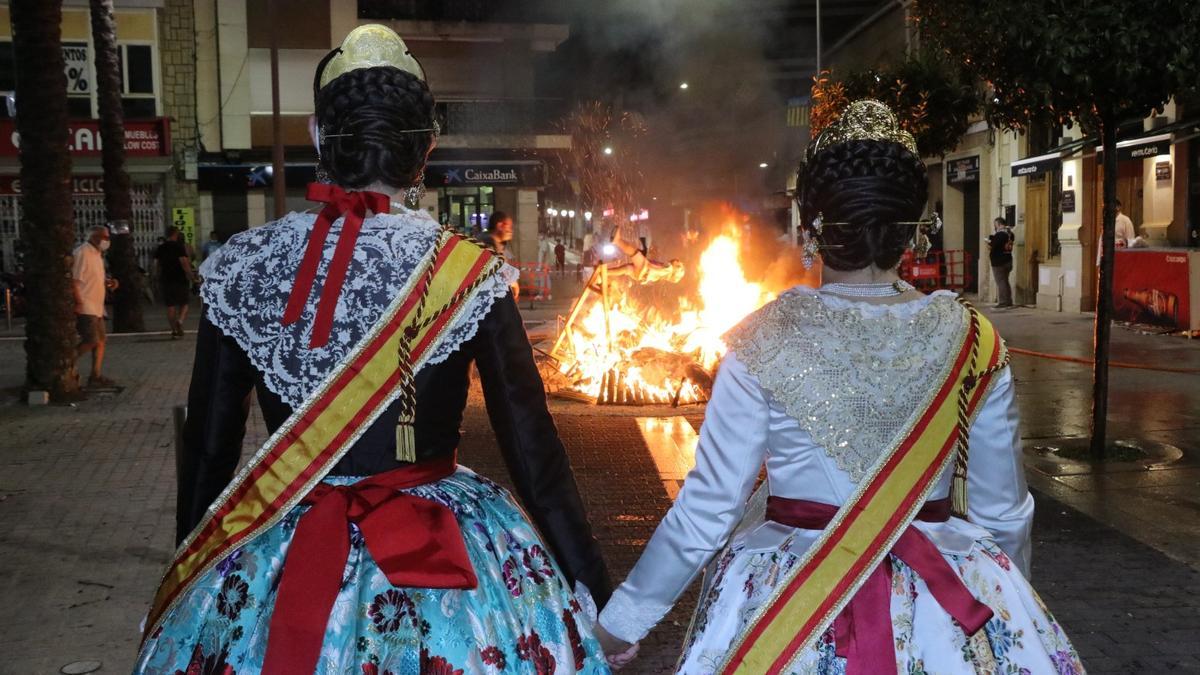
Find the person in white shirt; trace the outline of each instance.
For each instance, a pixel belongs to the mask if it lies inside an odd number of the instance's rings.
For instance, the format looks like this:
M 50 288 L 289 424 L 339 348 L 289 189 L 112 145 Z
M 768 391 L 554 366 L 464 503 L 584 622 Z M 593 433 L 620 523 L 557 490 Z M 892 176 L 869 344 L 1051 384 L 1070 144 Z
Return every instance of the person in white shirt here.
M 1119 198 L 1116 202 L 1117 213 L 1115 227 L 1115 247 L 1121 248 L 1130 246 L 1138 235 L 1135 227 L 1130 217 L 1123 213 L 1123 205 Z
M 90 375 L 88 379 L 88 387 L 110 387 L 116 383 L 101 374 L 105 351 L 106 335 L 104 319 L 104 304 L 106 291 L 117 288 L 117 281 L 106 276 L 103 254 L 110 247 L 110 234 L 106 227 L 98 226 L 91 229 L 87 240 L 73 251 L 73 270 L 76 324 L 81 341 L 77 349 L 77 358 L 88 353 L 92 354 Z

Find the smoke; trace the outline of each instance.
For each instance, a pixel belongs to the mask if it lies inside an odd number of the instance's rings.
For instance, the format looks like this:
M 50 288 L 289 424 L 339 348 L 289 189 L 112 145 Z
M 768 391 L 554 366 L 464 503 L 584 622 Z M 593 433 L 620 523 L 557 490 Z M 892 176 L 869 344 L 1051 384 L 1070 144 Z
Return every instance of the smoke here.
M 650 132 L 648 143 L 654 148 L 645 174 L 669 185 L 650 185 L 651 190 L 669 193 L 676 202 L 699 196 L 725 198 L 738 194 L 763 194 L 782 189 L 794 165 L 785 125 L 784 100 L 791 95 L 777 78 L 779 64 L 767 52 L 787 52 L 779 12 L 789 3 L 783 0 L 750 3 L 743 0 L 575 0 L 574 36 L 591 62 L 579 86 L 584 97 L 613 101 L 617 107 L 641 113 Z

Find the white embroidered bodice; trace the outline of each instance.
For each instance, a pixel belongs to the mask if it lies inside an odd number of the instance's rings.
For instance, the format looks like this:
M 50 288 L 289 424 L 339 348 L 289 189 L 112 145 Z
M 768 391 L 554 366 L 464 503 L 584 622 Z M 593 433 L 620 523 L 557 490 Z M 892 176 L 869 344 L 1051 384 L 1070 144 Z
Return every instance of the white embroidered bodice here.
M 226 335 L 234 339 L 264 377 L 265 385 L 295 409 L 358 343 L 433 248 L 440 226 L 424 211 L 407 211 L 365 218 L 335 311 L 330 341 L 319 349 L 308 348 L 317 303 L 344 220 L 335 220 L 325 244 L 314 287 L 299 321 L 285 327 L 280 322 L 316 216 L 311 213 L 292 213 L 275 222 L 235 235 L 201 266 L 202 294 L 209 320 Z M 506 265 L 502 272 L 485 281 L 446 336 L 431 353 L 424 365 L 441 363 L 475 335 L 479 321 L 485 317 L 495 300 L 508 293 L 518 271 Z
M 834 295 L 819 296 L 808 288 L 796 288 L 784 293 L 743 322 L 729 336 L 729 346 L 772 399 L 801 425 L 855 483 L 863 478 L 883 452 L 892 445 L 940 385 L 953 361 L 945 357 L 960 343 L 969 323 L 968 314 L 951 293 L 940 292 L 913 303 L 894 305 L 850 304 Z
M 966 310 L 947 292 L 893 305 L 874 305 L 799 288 L 786 293 L 730 334 L 731 349 L 720 366 L 699 438 L 695 467 L 634 568 L 603 610 L 599 621 L 613 635 L 629 642 L 640 640 L 663 617 L 707 562 L 731 540 L 750 551 L 774 551 L 788 541 L 791 553 L 801 555 L 821 531 L 794 529 L 767 520 L 753 510 L 739 529 L 752 490 L 765 466 L 769 495 L 841 506 L 854 495 L 863 473 L 906 428 L 909 418 L 924 404 L 927 391 L 961 344 L 952 338 L 967 319 Z M 996 375 L 970 427 L 967 490 L 969 522 L 955 517 L 940 523 L 913 523 L 944 553 L 969 553 L 981 538 L 992 538 L 1027 574 L 1033 503 L 1024 479 L 1015 395 L 1010 371 L 1006 367 Z M 930 499 L 948 497 L 953 469 L 948 466 L 936 479 Z

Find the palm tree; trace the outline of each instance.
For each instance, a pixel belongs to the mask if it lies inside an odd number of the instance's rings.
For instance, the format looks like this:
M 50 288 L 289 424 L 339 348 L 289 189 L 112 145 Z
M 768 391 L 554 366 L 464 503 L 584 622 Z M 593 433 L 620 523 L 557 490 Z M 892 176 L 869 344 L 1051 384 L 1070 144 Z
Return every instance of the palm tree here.
M 106 212 L 109 222 L 129 224 L 132 216 L 132 206 L 130 194 L 130 179 L 125 169 L 124 133 L 120 63 L 118 59 L 112 0 L 90 0 L 91 17 L 102 144 L 102 158 Z M 114 295 L 114 330 L 119 331 L 138 331 L 145 330 L 141 303 L 142 291 L 142 276 L 138 269 L 132 235 L 119 229 L 113 232 L 112 243 L 108 256 L 110 270 L 120 284 Z
M 70 176 L 67 86 L 61 42 L 62 0 L 11 0 L 10 9 L 16 72 L 17 129 L 20 135 L 20 151 L 23 216 L 21 231 L 26 247 L 26 267 L 29 311 L 26 326 L 27 384 L 31 389 L 48 390 L 53 400 L 67 399 L 77 392 L 75 310 L 71 257 L 75 237 Z

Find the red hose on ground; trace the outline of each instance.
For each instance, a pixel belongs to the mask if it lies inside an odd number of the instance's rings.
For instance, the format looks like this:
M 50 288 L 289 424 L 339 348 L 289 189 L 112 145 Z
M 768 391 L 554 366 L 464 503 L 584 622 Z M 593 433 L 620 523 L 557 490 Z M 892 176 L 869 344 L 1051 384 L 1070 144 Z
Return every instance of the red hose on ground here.
M 1094 365 L 1094 359 L 1087 358 L 1045 353 L 1009 346 L 1008 351 L 1012 353 L 1035 357 L 1069 362 L 1087 365 Z M 1186 374 L 1200 374 L 1200 369 L 1194 368 L 1179 368 L 1152 366 L 1141 364 L 1125 362 L 1110 361 L 1109 366 L 1117 368 L 1135 369 Z

